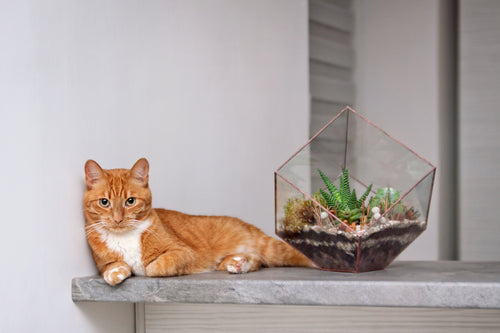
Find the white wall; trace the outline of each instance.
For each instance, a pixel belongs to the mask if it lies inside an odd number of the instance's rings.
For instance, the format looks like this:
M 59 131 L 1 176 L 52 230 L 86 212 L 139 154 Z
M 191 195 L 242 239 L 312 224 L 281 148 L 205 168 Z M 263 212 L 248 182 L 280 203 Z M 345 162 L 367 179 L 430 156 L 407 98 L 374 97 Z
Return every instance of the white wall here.
M 439 50 L 439 1 L 387 0 L 355 0 L 355 13 L 356 17 L 355 34 L 356 65 L 355 80 L 357 92 L 355 109 L 393 136 L 437 166 L 437 176 L 434 187 L 427 230 L 397 258 L 409 260 L 434 260 L 438 258 L 438 240 L 439 174 L 444 171 L 439 169 L 439 107 L 440 103 Z
M 273 171 L 308 138 L 307 5 L 306 0 L 256 1 L 67 1 L 63 0 L 43 1 L 0 1 L 0 120 L 1 154 L 0 174 L 3 238 L 0 244 L 2 267 L 0 290 L 3 318 L 0 322 L 1 332 L 133 332 L 133 307 L 127 304 L 75 304 L 71 302 L 70 283 L 72 277 L 90 275 L 96 273 L 84 236 L 81 202 L 83 191 L 83 164 L 89 158 L 96 159 L 105 168 L 130 167 L 138 157 L 147 156 L 151 163 L 151 185 L 156 206 L 196 213 L 237 215 L 271 233 L 274 229 Z

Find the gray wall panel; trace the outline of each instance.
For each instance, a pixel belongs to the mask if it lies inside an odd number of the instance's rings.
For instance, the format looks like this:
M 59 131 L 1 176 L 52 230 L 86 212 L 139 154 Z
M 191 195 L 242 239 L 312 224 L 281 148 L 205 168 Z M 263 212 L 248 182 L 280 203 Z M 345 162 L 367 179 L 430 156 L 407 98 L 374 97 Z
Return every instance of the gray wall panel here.
M 461 0 L 459 10 L 459 130 L 459 170 L 460 260 L 500 260 L 500 225 L 497 214 L 498 200 L 497 194 L 500 183 L 500 114 L 499 110 L 500 104 L 500 1 L 492 0 L 469 1 Z

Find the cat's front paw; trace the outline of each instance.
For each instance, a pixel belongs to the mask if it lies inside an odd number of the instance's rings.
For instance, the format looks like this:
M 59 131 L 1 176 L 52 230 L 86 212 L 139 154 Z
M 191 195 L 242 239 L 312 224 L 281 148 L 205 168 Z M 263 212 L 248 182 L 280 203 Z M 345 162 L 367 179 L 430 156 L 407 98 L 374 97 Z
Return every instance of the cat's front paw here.
M 177 271 L 175 266 L 171 264 L 167 257 L 163 256 L 158 259 L 149 264 L 145 269 L 146 276 L 154 277 L 165 276 L 169 276 L 180 275 Z
M 112 265 L 105 270 L 103 274 L 104 279 L 108 284 L 112 286 L 116 285 L 120 283 L 131 275 L 131 270 L 129 266 L 124 264 L 118 264 L 116 265 Z

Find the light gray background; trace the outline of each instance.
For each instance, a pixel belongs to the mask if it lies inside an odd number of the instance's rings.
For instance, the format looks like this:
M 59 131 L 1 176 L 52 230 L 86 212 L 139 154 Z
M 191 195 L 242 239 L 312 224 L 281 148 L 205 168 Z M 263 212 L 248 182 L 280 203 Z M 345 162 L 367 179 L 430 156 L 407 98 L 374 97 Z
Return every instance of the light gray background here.
M 3 239 L 0 243 L 3 270 L 0 279 L 0 291 L 3 316 L 0 325 L 1 332 L 133 332 L 133 304 L 74 304 L 71 300 L 71 277 L 96 274 L 96 270 L 86 242 L 81 200 L 84 188 L 83 164 L 91 157 L 106 168 L 131 167 L 140 156 L 148 157 L 151 164 L 151 184 L 155 205 L 193 213 L 236 215 L 263 228 L 269 234 L 274 233 L 274 194 L 273 173 L 308 137 L 307 1 L 68 1 L 64 0 L 44 1 L 0 1 L 0 110 L 1 162 L 0 173 Z

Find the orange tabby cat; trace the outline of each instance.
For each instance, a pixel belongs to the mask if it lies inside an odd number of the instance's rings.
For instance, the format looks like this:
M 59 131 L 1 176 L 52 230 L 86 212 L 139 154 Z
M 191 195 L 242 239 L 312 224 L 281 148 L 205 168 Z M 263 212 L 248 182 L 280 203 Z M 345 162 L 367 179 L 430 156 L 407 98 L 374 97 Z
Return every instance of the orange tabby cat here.
M 215 270 L 226 270 L 231 273 L 244 273 L 257 270 L 262 266 L 298 266 L 315 267 L 309 259 L 287 244 L 266 235 L 259 229 L 236 218 L 223 216 L 195 216 L 164 209 L 155 209 L 151 207 L 152 196 L 148 184 L 149 163 L 143 158 L 136 162 L 132 169 L 122 169 L 104 170 L 93 160 L 86 161 L 85 168 L 87 188 L 84 195 L 84 207 L 86 219 L 86 233 L 98 269 L 108 284 L 115 285 L 121 282 L 132 274 L 146 276 L 169 276 L 204 272 Z

